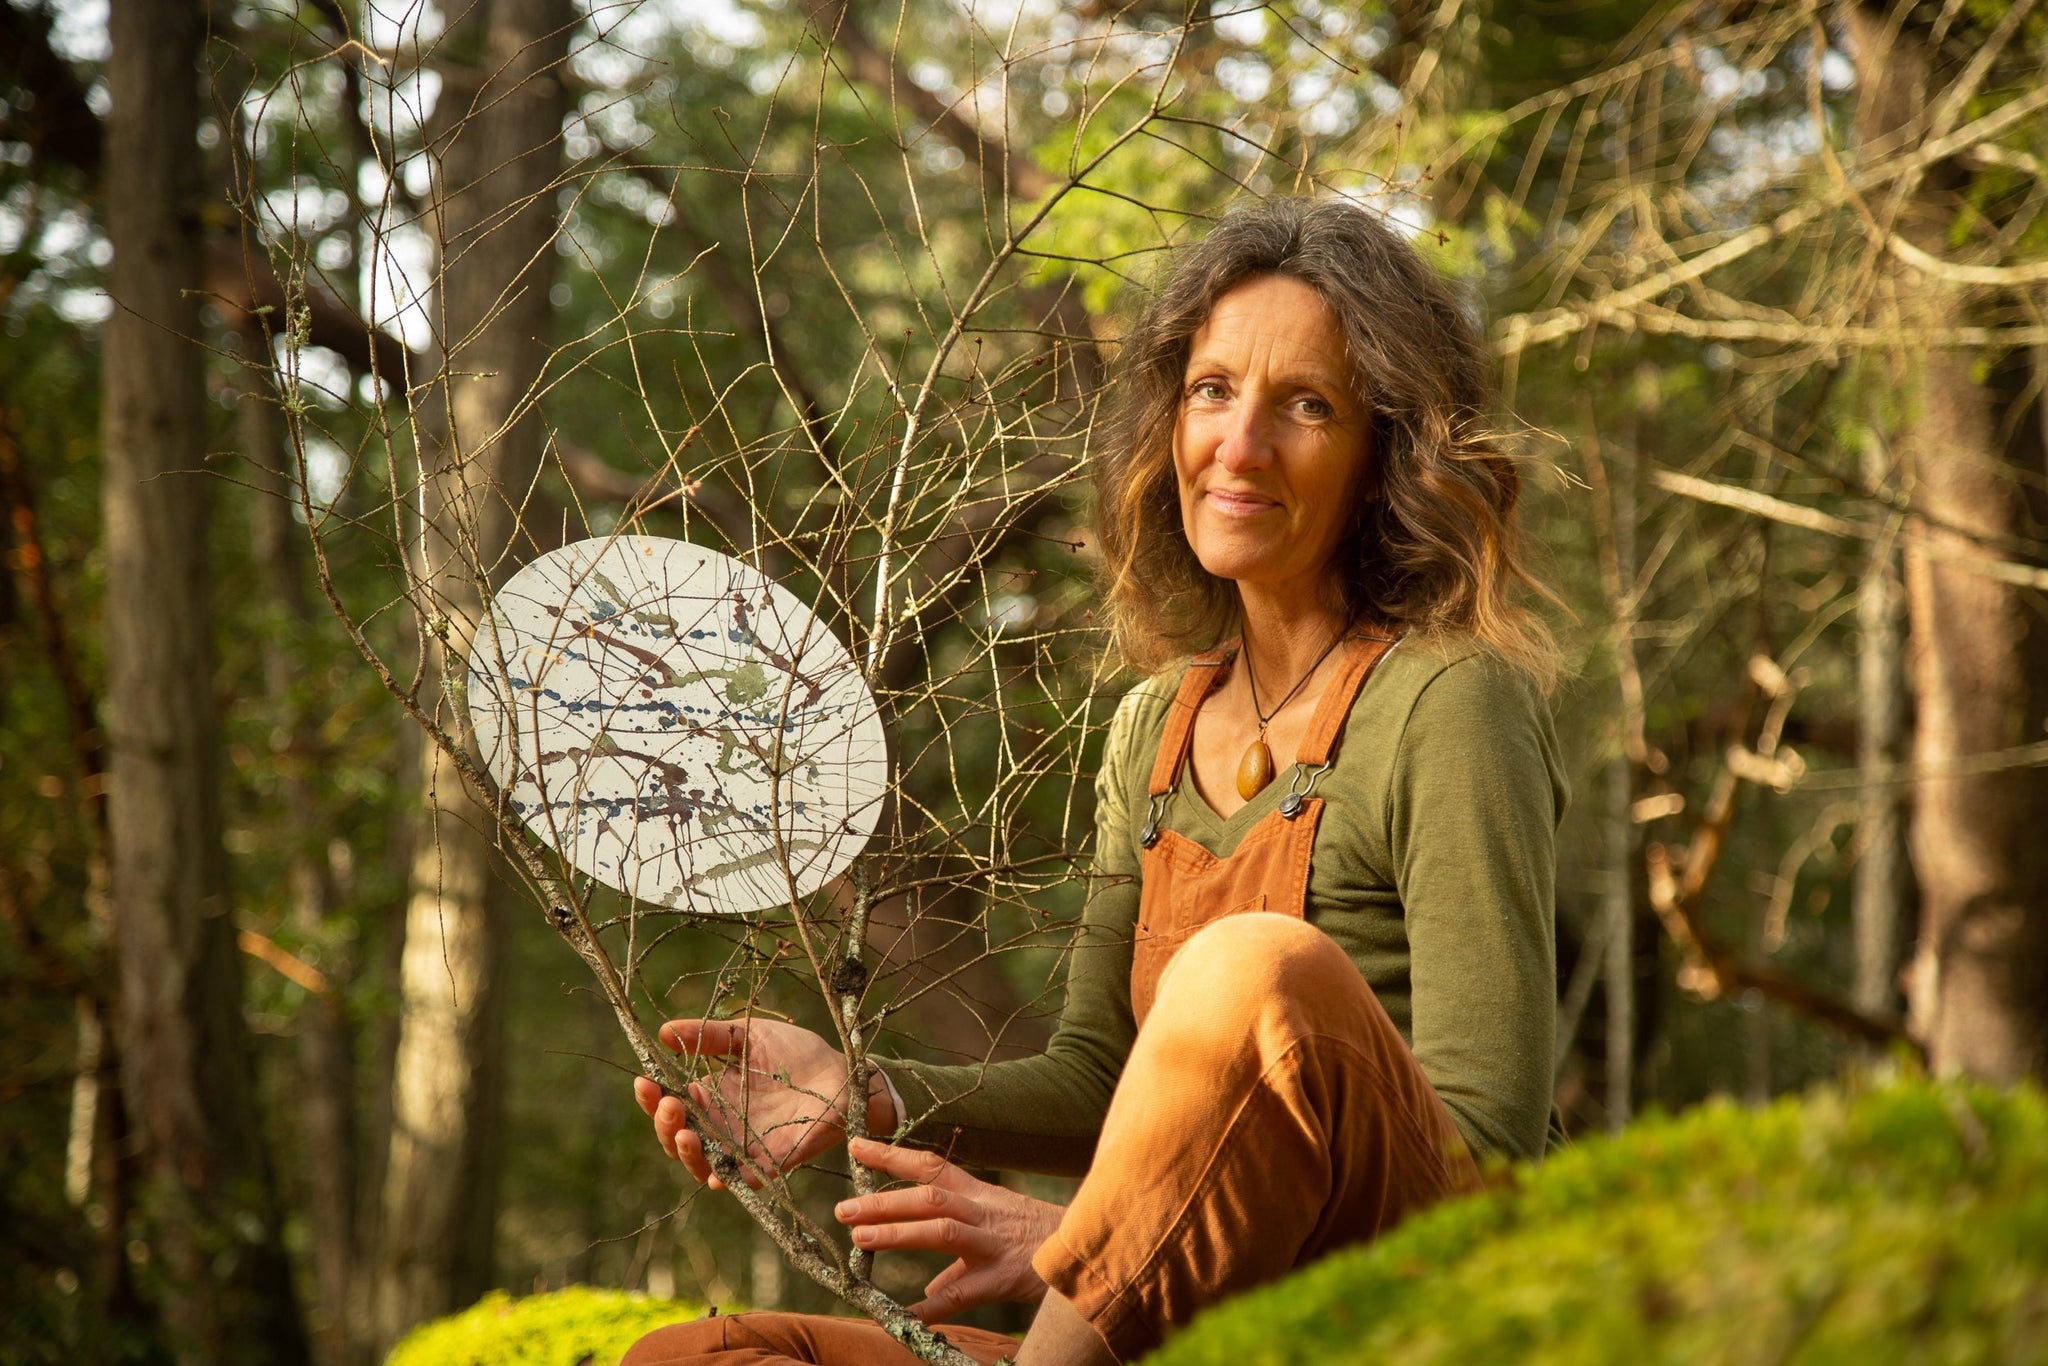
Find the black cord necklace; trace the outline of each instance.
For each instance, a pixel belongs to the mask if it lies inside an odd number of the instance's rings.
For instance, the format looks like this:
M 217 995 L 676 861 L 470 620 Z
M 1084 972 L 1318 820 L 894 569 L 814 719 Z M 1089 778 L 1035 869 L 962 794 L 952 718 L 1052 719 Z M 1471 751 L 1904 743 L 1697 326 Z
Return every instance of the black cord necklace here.
M 1248 802 L 1273 781 L 1275 769 L 1266 734 L 1270 721 L 1288 704 L 1346 637 L 1348 624 L 1332 640 L 1270 713 L 1260 708 L 1250 646 L 1247 633 L 1242 652 L 1255 713 L 1259 723 L 1257 735 L 1241 759 L 1236 781 L 1238 794 Z

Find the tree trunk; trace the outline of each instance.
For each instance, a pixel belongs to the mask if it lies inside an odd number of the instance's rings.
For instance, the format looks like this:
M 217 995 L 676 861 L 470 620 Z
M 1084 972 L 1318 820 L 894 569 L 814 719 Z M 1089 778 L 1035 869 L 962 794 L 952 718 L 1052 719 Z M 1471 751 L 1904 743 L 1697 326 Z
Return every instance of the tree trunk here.
M 1638 843 L 1633 811 L 1636 766 L 1644 759 L 1626 739 L 1608 766 L 1605 820 L 1607 865 L 1602 914 L 1608 929 L 1605 951 L 1605 1118 L 1609 1130 L 1625 1129 L 1633 1115 L 1636 1025 L 1635 990 L 1637 965 L 1635 885 Z M 1635 545 L 1638 514 L 1638 461 L 1635 443 L 1621 443 L 1610 475 L 1617 598 L 1613 605 L 1616 618 L 1618 674 L 1623 673 L 1632 650 L 1636 614 L 1632 602 L 1637 571 Z M 1633 722 L 1625 704 L 1621 721 L 1622 736 L 1628 737 Z
M 266 697 L 289 742 L 272 759 L 281 767 L 289 837 L 295 842 L 287 858 L 288 891 L 295 925 L 311 942 L 320 942 L 336 899 L 325 834 L 330 826 L 308 774 L 320 747 L 317 722 L 293 703 L 292 687 L 325 609 L 317 608 L 308 587 L 302 532 L 291 515 L 299 494 L 273 397 L 261 379 L 270 341 L 256 328 L 244 333 L 252 367 L 238 416 L 240 443 L 256 492 L 251 513 L 254 562 L 284 613 L 282 628 L 265 634 L 263 660 Z M 319 1366 L 346 1366 L 355 1359 L 357 1330 L 348 1313 L 356 1248 L 355 1205 L 358 1168 L 352 1040 L 340 993 L 346 977 L 329 964 L 327 990 L 313 992 L 294 1023 L 299 1067 L 295 1129 L 301 1143 L 315 1288 L 313 1340 Z
M 120 1068 L 116 1034 L 112 910 L 109 903 L 105 758 L 96 699 L 87 685 L 72 643 L 72 628 L 53 588 L 31 481 L 22 460 L 11 413 L 0 414 L 0 505 L 5 507 L 12 544 L 8 558 L 42 628 L 43 646 L 63 693 L 83 814 L 95 837 L 86 865 L 85 906 L 93 963 L 74 997 L 77 1039 L 64 1171 L 66 1201 L 82 1212 L 95 1235 L 94 1280 L 110 1318 L 132 1320 L 141 1316 L 126 1242 L 138 1158 L 120 1095 Z M 0 888 L 0 903 L 13 921 L 12 888 Z M 17 586 L 12 576 L 0 579 L 9 593 Z
M 307 1358 L 257 1106 L 222 832 L 207 558 L 204 391 L 195 288 L 201 279 L 199 165 L 196 141 L 202 9 L 176 0 L 125 0 L 111 12 L 110 94 L 104 201 L 113 257 L 109 286 L 116 305 L 103 333 L 108 781 L 111 892 L 120 973 L 119 1038 L 129 1105 L 149 1153 L 147 1212 L 166 1316 L 179 1357 L 192 1362 L 297 1362 Z
M 2038 595 L 1926 554 L 1929 539 L 1959 533 L 1998 545 L 2041 523 L 2042 435 L 2025 382 L 2026 352 L 1979 375 L 1980 355 L 1958 348 L 1917 348 L 1911 339 L 1970 321 L 1977 291 L 1901 266 L 1892 272 L 1890 299 L 1904 357 L 1898 449 L 1910 466 L 1916 520 L 1907 544 L 1906 576 L 1915 718 L 1912 753 L 1916 766 L 1941 774 L 1957 762 L 2041 739 L 2048 708 L 2048 608 Z M 1921 779 L 1914 793 L 1909 844 L 1921 893 L 1921 924 L 1908 982 L 1910 1024 L 1938 1073 L 1968 1073 L 1999 1081 L 2048 1074 L 2048 858 L 2048 769 L 2036 766 Z M 1858 6 L 1855 14 L 1863 142 L 1918 141 L 1917 123 L 1938 94 L 1935 61 L 1913 28 L 1889 41 L 1884 10 Z M 1946 162 L 1930 169 L 1895 226 L 1906 240 L 1939 256 L 1953 252 L 1947 236 L 1968 172 Z
M 1904 754 L 1906 730 L 1904 641 L 1901 628 L 1904 593 L 1896 545 L 1888 538 L 1875 543 L 1858 598 L 1858 764 L 1864 776 L 1860 795 L 1852 906 L 1855 955 L 1854 1006 L 1874 1018 L 1894 1018 L 1898 1015 L 1900 954 L 1907 918 L 1908 881 L 1901 790 L 1894 773 Z M 1895 486 L 1898 472 L 1884 442 L 1874 435 L 1866 442 L 1864 475 L 1871 488 Z
M 559 73 L 572 16 L 562 0 L 491 0 L 470 7 L 441 43 L 475 64 L 445 71 L 432 139 L 438 170 L 430 216 L 442 259 L 438 296 L 441 366 L 422 420 L 423 518 L 413 556 L 427 618 L 428 685 L 451 732 L 465 729 L 442 681 L 459 675 L 487 584 L 502 580 L 535 548 L 518 515 L 540 462 L 545 439 L 533 393 L 550 353 L 555 197 L 565 99 Z M 392 1124 L 383 1190 L 377 1304 L 378 1337 L 387 1346 L 413 1324 L 466 1303 L 490 1285 L 498 1169 L 496 1149 L 502 1045 L 499 1000 L 504 937 L 489 814 L 476 806 L 445 756 L 429 744 L 422 756 L 420 810 L 424 827 L 415 845 L 402 972 L 402 1024 L 394 1071 Z

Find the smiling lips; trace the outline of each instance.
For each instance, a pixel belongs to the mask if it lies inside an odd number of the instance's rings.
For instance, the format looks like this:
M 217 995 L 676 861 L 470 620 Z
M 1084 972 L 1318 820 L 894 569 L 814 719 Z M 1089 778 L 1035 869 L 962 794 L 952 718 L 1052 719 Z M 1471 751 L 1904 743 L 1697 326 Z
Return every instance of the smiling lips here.
M 1240 517 L 1250 517 L 1280 507 L 1276 501 L 1247 491 L 1238 491 L 1212 488 L 1206 491 L 1205 498 L 1215 510 L 1227 516 Z

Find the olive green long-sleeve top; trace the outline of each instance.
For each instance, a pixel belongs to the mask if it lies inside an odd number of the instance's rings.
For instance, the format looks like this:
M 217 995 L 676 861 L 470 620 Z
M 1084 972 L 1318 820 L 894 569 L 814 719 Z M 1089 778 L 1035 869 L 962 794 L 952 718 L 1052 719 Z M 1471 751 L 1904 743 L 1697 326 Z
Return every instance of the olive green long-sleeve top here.
M 1335 762 L 1316 790 L 1326 803 L 1313 851 L 1306 917 L 1347 952 L 1408 1043 L 1477 1157 L 1538 1155 L 1547 1141 L 1554 1029 L 1554 838 L 1567 796 L 1548 706 L 1527 678 L 1483 651 L 1410 640 L 1384 658 L 1354 703 Z M 1139 685 L 1123 700 L 1112 722 L 1098 779 L 1097 846 L 1089 900 L 1069 956 L 1066 1005 L 1043 1054 L 984 1065 L 885 1064 L 907 1108 L 911 1140 L 980 1166 L 1082 1175 L 1136 1032 L 1129 988 L 1149 773 L 1179 676 L 1173 671 Z M 1227 819 L 1218 816 L 1185 775 L 1166 806 L 1161 824 L 1225 857 L 1287 790 L 1290 770 Z

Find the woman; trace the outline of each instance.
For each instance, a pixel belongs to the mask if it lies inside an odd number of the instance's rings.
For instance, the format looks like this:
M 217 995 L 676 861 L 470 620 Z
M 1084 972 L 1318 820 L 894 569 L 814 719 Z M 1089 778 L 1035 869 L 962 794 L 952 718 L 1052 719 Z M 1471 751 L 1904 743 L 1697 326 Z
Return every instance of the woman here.
M 1098 477 L 1098 516 L 1117 645 L 1149 677 L 1118 708 L 1099 775 L 1096 883 L 1073 951 L 1061 1025 L 1043 1055 L 979 1068 L 889 1062 L 869 1096 L 868 1128 L 973 1164 L 1086 1175 L 1064 1210 L 977 1181 L 932 1153 L 860 1141 L 851 1157 L 915 1185 L 843 1203 L 837 1212 L 867 1249 L 942 1248 L 959 1254 L 914 1310 L 935 1321 L 997 1298 L 1041 1301 L 1024 1343 L 969 1329 L 947 1334 L 981 1361 L 1014 1352 L 1020 1365 L 1134 1360 L 1201 1309 L 1476 1184 L 1475 1158 L 1537 1156 L 1546 1144 L 1554 1006 L 1552 875 L 1564 784 L 1542 693 L 1554 665 L 1547 634 L 1513 596 L 1529 584 L 1516 544 L 1517 471 L 1481 428 L 1488 395 L 1484 347 L 1453 298 L 1412 249 L 1361 209 L 1293 199 L 1238 211 L 1182 254 L 1123 350 L 1119 424 Z M 813 1098 L 844 1092 L 843 1060 L 817 1036 L 777 1023 L 676 1022 L 663 1035 L 678 1049 L 750 1059 L 697 1096 L 734 1111 L 743 1094 L 767 1159 L 787 1166 L 839 1142 L 845 1113 Z M 672 1327 L 641 1342 L 627 1362 L 910 1361 L 878 1328 L 851 1320 L 765 1314 Z M 644 1080 L 635 1088 L 665 1150 L 716 1185 L 680 1105 Z

